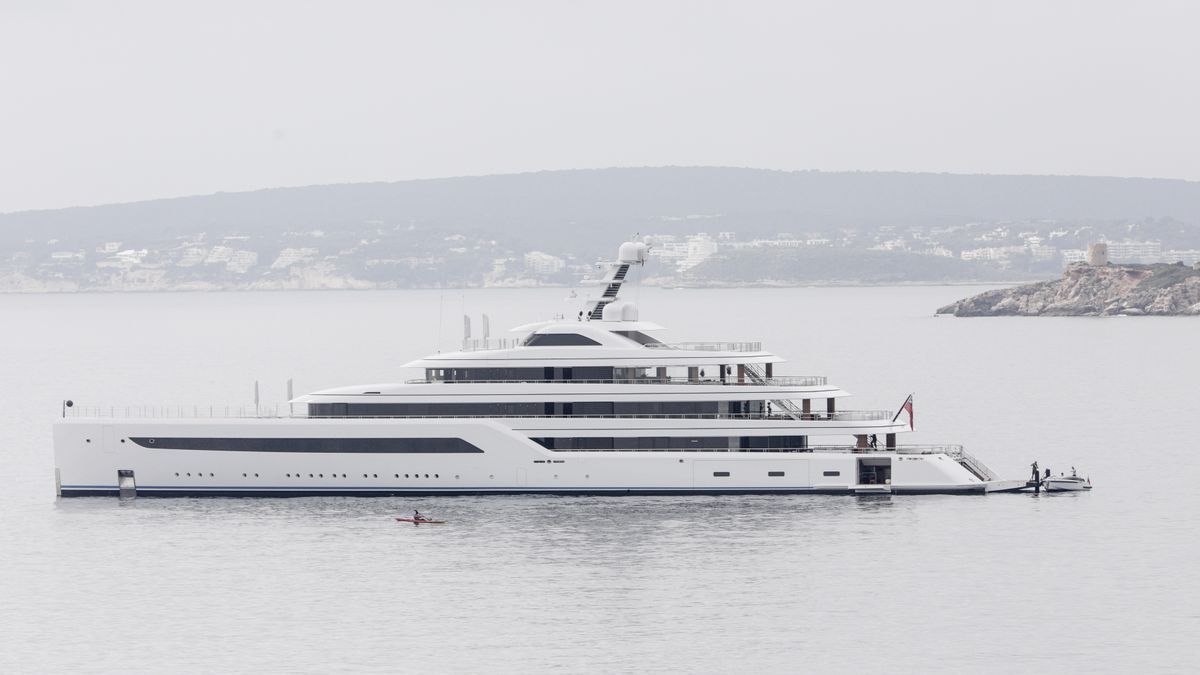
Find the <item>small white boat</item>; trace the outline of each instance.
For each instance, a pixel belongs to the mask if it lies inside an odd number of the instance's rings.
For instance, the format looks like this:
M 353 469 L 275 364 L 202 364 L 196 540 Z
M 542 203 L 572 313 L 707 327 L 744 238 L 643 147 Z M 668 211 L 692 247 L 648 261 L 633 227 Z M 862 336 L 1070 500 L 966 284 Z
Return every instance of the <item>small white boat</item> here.
M 1089 478 L 1079 477 L 1073 466 L 1071 475 L 1061 474 L 1057 476 L 1049 476 L 1042 479 L 1042 488 L 1047 491 L 1084 491 L 1093 489 Z

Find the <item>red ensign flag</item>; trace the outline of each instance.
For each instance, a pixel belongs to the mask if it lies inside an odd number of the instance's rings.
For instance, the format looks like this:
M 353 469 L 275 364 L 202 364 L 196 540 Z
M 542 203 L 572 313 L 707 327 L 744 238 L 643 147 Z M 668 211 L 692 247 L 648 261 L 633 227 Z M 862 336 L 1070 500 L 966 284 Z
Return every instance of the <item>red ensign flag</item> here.
M 898 418 L 901 412 L 907 412 L 910 430 L 915 430 L 914 422 L 913 401 L 913 395 L 910 394 L 896 415 L 893 419 L 893 423 L 897 417 Z

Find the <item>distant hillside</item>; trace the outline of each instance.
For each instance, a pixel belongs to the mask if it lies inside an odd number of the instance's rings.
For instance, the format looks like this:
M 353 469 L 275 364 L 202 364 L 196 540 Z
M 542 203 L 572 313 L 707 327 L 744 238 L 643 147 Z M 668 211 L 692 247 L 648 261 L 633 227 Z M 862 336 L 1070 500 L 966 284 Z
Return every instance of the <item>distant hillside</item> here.
M 591 273 L 593 261 L 610 258 L 617 244 L 637 233 L 653 236 L 651 276 L 659 283 L 704 284 L 872 283 L 1021 280 L 1054 277 L 1092 241 L 1132 242 L 1124 249 L 1153 262 L 1200 259 L 1200 182 L 1109 178 L 878 173 L 783 172 L 748 169 L 670 167 L 569 171 L 398 182 L 285 188 L 69 209 L 0 214 L 0 292 L 456 287 L 570 284 Z
M 368 220 L 471 233 L 516 235 L 533 246 L 565 243 L 608 246 L 637 229 L 695 231 L 696 223 L 678 219 L 689 215 L 714 217 L 703 223 L 713 229 L 734 229 L 747 235 L 826 226 L 933 226 L 978 221 L 1146 219 L 1168 217 L 1185 224 L 1200 225 L 1200 183 L 1175 180 L 1087 177 L 957 175 L 943 174 L 789 172 L 731 168 L 683 168 L 669 167 L 541 172 L 510 175 L 271 189 L 79 208 L 0 214 L 0 245 L 17 243 L 31 236 L 72 240 L 99 233 L 116 240 L 184 236 L 199 231 L 271 235 L 295 229 L 358 229 Z

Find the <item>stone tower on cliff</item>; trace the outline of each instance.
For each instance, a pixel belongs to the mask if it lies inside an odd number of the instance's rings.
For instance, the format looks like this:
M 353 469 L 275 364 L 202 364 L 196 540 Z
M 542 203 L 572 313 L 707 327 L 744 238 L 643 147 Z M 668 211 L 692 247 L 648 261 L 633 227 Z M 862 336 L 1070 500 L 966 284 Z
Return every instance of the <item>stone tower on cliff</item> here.
M 1096 242 L 1089 245 L 1087 253 L 1087 261 L 1090 266 L 1106 266 L 1108 263 L 1108 254 L 1107 243 L 1103 242 Z

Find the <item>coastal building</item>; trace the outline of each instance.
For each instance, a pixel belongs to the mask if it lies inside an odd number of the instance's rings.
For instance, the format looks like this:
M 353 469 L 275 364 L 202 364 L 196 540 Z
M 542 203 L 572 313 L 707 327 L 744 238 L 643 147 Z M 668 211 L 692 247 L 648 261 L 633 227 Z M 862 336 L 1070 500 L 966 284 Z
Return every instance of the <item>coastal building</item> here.
M 1060 253 L 1062 261 L 1064 266 L 1068 266 L 1075 263 L 1083 262 L 1087 260 L 1087 251 L 1083 249 L 1063 249 Z
M 246 250 L 235 250 L 230 257 L 225 266 L 227 271 L 237 274 L 244 274 L 257 264 L 258 260 L 258 256 L 257 252 Z
M 733 240 L 733 233 L 721 233 L 730 237 L 723 239 L 715 239 L 706 233 L 699 233 L 686 237 L 679 237 L 672 235 L 651 235 L 654 245 L 650 251 L 650 255 L 661 260 L 665 268 L 673 268 L 680 273 L 696 266 L 716 253 L 722 245 L 735 249 L 740 245 Z
M 705 233 L 700 233 L 688 239 L 687 255 L 680 263 L 680 271 L 690 269 L 698 265 L 716 253 L 719 247 L 717 242 Z
M 226 264 L 231 260 L 235 250 L 227 246 L 219 245 L 212 248 L 205 260 L 205 264 Z
M 287 268 L 299 262 L 310 260 L 317 254 L 318 249 L 314 248 L 289 248 L 282 249 L 269 268 L 277 270 Z
M 566 263 L 563 259 L 540 251 L 534 251 L 524 255 L 524 264 L 526 272 L 537 275 L 548 275 L 556 273 L 564 269 Z
M 1055 259 L 1059 253 L 1057 247 L 1048 246 L 1038 243 L 1039 244 L 1030 243 L 1028 247 L 1028 251 L 1031 257 L 1035 261 L 1046 261 Z
M 1108 259 L 1115 263 L 1131 263 L 1150 264 L 1162 262 L 1162 254 L 1161 241 L 1132 241 L 1112 242 L 1106 242 L 1108 250 Z
M 177 266 L 186 268 L 198 265 L 204 261 L 208 254 L 208 249 L 201 247 L 189 247 L 184 250 L 180 256 L 176 264 Z
M 1169 263 L 1173 263 L 1180 262 L 1186 265 L 1195 265 L 1200 262 L 1200 249 L 1188 249 L 1186 250 L 1168 250 L 1163 252 L 1162 262 Z

